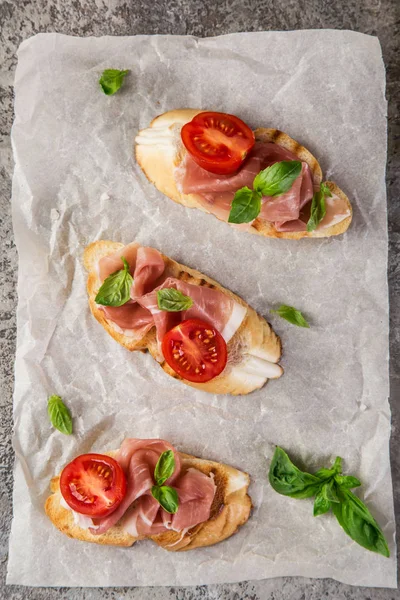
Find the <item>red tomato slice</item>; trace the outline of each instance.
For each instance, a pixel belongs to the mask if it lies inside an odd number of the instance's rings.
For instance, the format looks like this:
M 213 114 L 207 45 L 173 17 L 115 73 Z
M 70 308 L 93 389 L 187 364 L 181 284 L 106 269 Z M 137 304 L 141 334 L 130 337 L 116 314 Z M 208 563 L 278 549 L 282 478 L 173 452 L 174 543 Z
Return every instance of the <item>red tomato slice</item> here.
M 224 370 L 227 360 L 227 345 L 220 333 L 211 325 L 199 319 L 190 319 L 184 321 L 166 333 L 162 343 L 162 351 L 167 364 L 182 378 L 192 382 L 204 383 L 214 378 Z
M 181 135 L 183 143 L 193 159 L 199 166 L 208 171 L 217 174 L 229 174 L 237 171 L 254 145 L 255 139 L 253 131 L 240 119 L 233 115 L 216 112 L 202 112 L 195 116 L 192 121 L 182 126 Z
M 72 509 L 79 513 L 97 518 L 109 515 L 119 506 L 126 493 L 126 480 L 125 475 L 119 463 L 109 456 L 91 453 L 78 456 L 63 469 L 60 479 L 60 487 L 63 498 Z

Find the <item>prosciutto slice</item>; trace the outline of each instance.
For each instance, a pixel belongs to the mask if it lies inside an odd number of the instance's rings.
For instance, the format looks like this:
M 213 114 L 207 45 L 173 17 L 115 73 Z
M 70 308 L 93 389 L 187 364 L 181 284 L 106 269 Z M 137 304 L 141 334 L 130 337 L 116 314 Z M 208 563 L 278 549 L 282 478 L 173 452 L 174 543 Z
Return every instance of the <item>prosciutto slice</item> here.
M 151 291 L 155 283 L 164 272 L 165 268 L 165 263 L 160 253 L 156 249 L 140 247 L 137 252 L 136 261 L 134 272 L 134 281 L 131 290 L 131 298 L 135 300 L 138 298 Z
M 260 216 L 269 221 L 283 223 L 294 219 L 298 219 L 300 215 L 300 211 L 306 203 L 312 199 L 314 193 L 312 180 L 309 167 L 304 163 L 302 163 L 302 171 L 300 175 L 294 182 L 289 191 L 275 198 L 263 198 Z
M 141 306 L 145 307 L 153 316 L 157 331 L 157 337 L 159 342 L 161 342 L 166 332 L 180 322 L 187 319 L 195 318 L 211 322 L 210 315 L 212 315 L 212 324 L 221 334 L 227 342 L 232 337 L 232 333 L 230 329 L 231 319 L 227 321 L 226 316 L 233 312 L 232 299 L 218 290 L 198 286 L 184 282 L 175 278 L 169 277 L 164 282 L 164 283 L 150 293 L 144 296 L 138 300 Z M 174 288 L 193 299 L 193 306 L 189 309 L 180 313 L 162 311 L 158 308 L 157 297 L 157 291 L 166 288 Z M 242 306 L 237 309 L 244 317 L 241 307 L 245 313 L 246 311 Z
M 255 177 L 260 171 L 277 162 L 285 160 L 299 160 L 296 155 L 276 144 L 256 142 L 251 152 L 239 171 L 233 175 L 218 175 L 210 173 L 198 166 L 188 153 L 180 166 L 175 170 L 175 177 L 179 190 L 186 194 L 193 193 L 197 194 L 204 208 L 222 220 L 227 222 L 235 192 L 242 187 L 247 186 L 251 188 Z M 300 211 L 313 198 L 314 188 L 311 172 L 308 165 L 303 162 L 301 172 L 288 192 L 277 197 L 263 197 L 260 217 L 275 224 L 277 231 L 305 230 L 305 225 L 300 218 Z M 288 230 L 286 225 L 289 221 L 291 223 Z
M 157 331 L 157 338 L 160 349 L 162 340 L 166 332 L 184 320 L 191 318 L 198 318 L 210 323 L 221 333 L 225 341 L 229 341 L 242 322 L 246 313 L 246 308 L 240 305 L 227 295 L 218 290 L 192 284 L 167 276 L 163 256 L 154 248 L 142 247 L 137 244 L 129 244 L 114 254 L 103 258 L 99 261 L 98 270 L 101 281 L 123 267 L 122 256 L 127 260 L 133 278 L 133 282 L 130 293 L 131 299 L 121 307 L 109 307 L 98 305 L 108 320 L 112 321 L 116 327 L 124 333 L 131 332 L 138 335 L 142 335 L 155 326 Z M 161 311 L 158 307 L 157 298 L 157 291 L 164 288 L 174 288 L 193 299 L 193 305 L 188 311 L 174 312 Z
M 212 478 L 193 468 L 182 470 L 179 454 L 173 446 L 164 440 L 156 439 L 125 439 L 117 455 L 116 459 L 124 470 L 127 480 L 127 490 L 125 498 L 117 509 L 106 518 L 97 520 L 96 527 L 91 529 L 92 534 L 98 535 L 103 533 L 120 521 L 124 530 L 134 536 L 153 535 L 169 530 L 182 531 L 208 520 L 216 488 Z M 155 483 L 153 475 L 155 467 L 160 455 L 167 450 L 173 450 L 175 461 L 175 468 L 174 472 L 164 485 L 172 486 L 178 491 L 179 505 L 178 512 L 172 515 L 164 510 L 151 494 L 151 488 Z
M 120 251 L 101 258 L 98 264 L 98 274 L 101 281 L 103 281 L 110 275 L 123 268 L 124 266 L 120 256 L 122 256 L 126 259 L 131 268 L 130 269 L 131 275 L 133 275 L 136 264 L 137 254 L 140 247 L 139 243 L 131 243 L 127 245 Z
M 127 330 L 135 332 L 138 335 L 143 335 L 154 326 L 154 321 L 152 316 L 147 309 L 131 301 L 128 302 L 128 303 L 119 307 L 101 306 L 101 307 L 107 319 L 111 321 L 123 332 Z
M 185 194 L 194 193 L 208 193 L 235 192 L 240 188 L 244 186 L 251 186 L 255 177 L 262 168 L 262 160 L 256 153 L 251 155 L 238 172 L 233 175 L 218 175 L 207 171 L 199 166 L 187 152 L 183 162 L 178 168 L 176 172 L 176 178 L 179 183 L 180 190 Z

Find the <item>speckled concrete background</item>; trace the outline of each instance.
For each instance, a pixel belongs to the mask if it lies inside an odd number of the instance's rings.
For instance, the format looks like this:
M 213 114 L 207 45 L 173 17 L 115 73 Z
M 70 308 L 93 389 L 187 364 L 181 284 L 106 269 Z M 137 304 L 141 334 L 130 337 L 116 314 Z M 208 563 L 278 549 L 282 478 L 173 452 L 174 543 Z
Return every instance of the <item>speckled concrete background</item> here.
M 387 96 L 389 103 L 389 130 L 387 178 L 389 211 L 389 278 L 391 309 L 391 404 L 393 413 L 391 453 L 396 513 L 400 515 L 400 408 L 396 402 L 400 397 L 400 239 L 400 77 L 399 33 L 400 25 L 400 0 L 241 0 L 0 0 L 0 236 L 1 240 L 0 261 L 1 278 L 0 317 L 0 599 L 48 600 L 66 598 L 77 600 L 155 599 L 198 600 L 319 600 L 323 598 L 357 600 L 400 600 L 400 591 L 354 588 L 329 580 L 309 580 L 298 578 L 286 578 L 236 584 L 182 588 L 52 589 L 5 586 L 9 531 L 12 513 L 12 476 L 13 454 L 11 445 L 13 370 L 16 332 L 15 309 L 17 301 L 16 286 L 17 255 L 12 233 L 10 203 L 13 162 L 9 135 L 13 117 L 13 101 L 12 86 L 16 61 L 15 53 L 21 41 L 38 32 L 57 32 L 80 36 L 152 34 L 188 34 L 207 36 L 243 31 L 325 28 L 350 29 L 379 36 L 387 71 Z

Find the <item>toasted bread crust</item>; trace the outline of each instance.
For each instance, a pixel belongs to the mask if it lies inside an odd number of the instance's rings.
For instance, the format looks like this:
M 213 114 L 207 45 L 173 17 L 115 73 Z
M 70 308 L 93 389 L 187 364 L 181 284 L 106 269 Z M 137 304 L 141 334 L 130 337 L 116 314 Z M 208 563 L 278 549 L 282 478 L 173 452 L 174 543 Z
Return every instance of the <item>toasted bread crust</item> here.
M 216 492 L 212 506 L 209 520 L 192 528 L 183 535 L 177 532 L 171 531 L 148 537 L 168 551 L 183 551 L 215 544 L 231 536 L 242 525 L 248 520 L 252 507 L 251 499 L 247 493 L 250 480 L 248 474 L 229 466 L 211 461 L 200 459 L 190 455 L 180 453 L 183 470 L 193 467 L 208 475 L 212 472 L 216 485 Z M 75 524 L 72 512 L 59 504 L 62 498 L 59 485 L 59 476 L 52 478 L 51 487 L 52 494 L 47 498 L 45 505 L 45 512 L 56 527 L 63 533 L 74 539 L 105 545 L 121 546 L 126 547 L 131 546 L 137 541 L 147 536 L 135 537 L 125 532 L 119 524 L 111 528 L 106 533 L 97 536 Z
M 228 353 L 231 364 L 221 375 L 204 384 L 197 384 L 184 380 L 172 370 L 165 361 L 159 363 L 166 373 L 188 385 L 207 392 L 219 394 L 247 394 L 264 385 L 266 378 L 248 375 L 244 376 L 240 369 L 241 365 L 248 355 L 257 356 L 274 363 L 278 363 L 281 355 L 281 341 L 266 320 L 261 317 L 239 297 L 221 286 L 215 281 L 200 272 L 180 264 L 173 260 L 163 255 L 167 275 L 197 285 L 218 289 L 233 299 L 239 304 L 247 308 L 247 312 L 241 325 L 233 337 L 228 343 Z M 113 326 L 105 317 L 103 311 L 95 304 L 95 297 L 100 286 L 100 281 L 97 274 L 96 267 L 100 258 L 117 251 L 124 245 L 108 241 L 98 241 L 89 245 L 84 251 L 84 265 L 89 272 L 87 284 L 90 310 L 94 316 L 114 339 L 131 351 L 140 350 L 148 350 L 156 361 L 159 356 L 155 328 L 151 329 L 144 337 L 132 338 L 117 330 Z M 278 366 L 279 374 L 284 371 Z
M 173 150 L 164 144 L 144 144 L 138 141 L 135 146 L 135 158 L 148 179 L 163 193 L 175 202 L 190 208 L 197 208 L 204 212 L 208 212 L 201 201 L 201 197 L 197 194 L 183 194 L 177 188 L 174 176 L 174 170 L 182 161 L 184 153 L 178 142 Z M 305 231 L 293 232 L 278 232 L 273 223 L 260 218 L 255 220 L 246 231 L 267 237 L 292 239 L 329 237 L 343 233 L 348 229 L 352 219 L 352 208 L 349 200 L 342 190 L 332 182 L 326 182 L 330 189 L 334 186 L 335 194 L 339 196 L 346 202 L 350 215 L 341 221 L 328 227 L 310 232 Z M 317 159 L 304 147 L 285 133 L 275 129 L 257 128 L 254 132 L 257 141 L 268 143 L 273 142 L 295 154 L 300 160 L 307 163 L 310 168 L 315 183 L 319 184 L 322 180 L 322 171 Z M 194 116 L 203 111 L 194 109 L 180 109 L 169 111 L 153 119 L 147 131 L 151 129 L 172 128 L 174 123 L 183 124 L 191 120 Z

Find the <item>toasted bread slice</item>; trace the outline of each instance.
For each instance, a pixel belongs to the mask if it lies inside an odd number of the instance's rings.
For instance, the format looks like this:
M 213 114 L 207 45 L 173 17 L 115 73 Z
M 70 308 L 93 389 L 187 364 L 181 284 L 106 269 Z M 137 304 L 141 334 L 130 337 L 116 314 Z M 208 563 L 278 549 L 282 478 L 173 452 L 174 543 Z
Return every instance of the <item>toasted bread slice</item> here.
M 192 120 L 194 116 L 203 111 L 192 109 L 180 109 L 167 112 L 155 118 L 147 129 L 140 131 L 136 138 L 135 155 L 138 163 L 147 177 L 158 189 L 172 200 L 189 208 L 198 208 L 204 212 L 208 212 L 198 194 L 183 194 L 178 190 L 174 175 L 175 168 L 179 166 L 187 152 L 180 141 L 180 132 L 182 125 Z M 300 239 L 306 237 L 328 237 L 344 233 L 348 228 L 352 219 L 352 207 L 346 195 L 332 182 L 325 182 L 333 193 L 346 203 L 350 215 L 328 227 L 317 229 L 311 232 L 304 231 L 294 232 L 278 232 L 273 223 L 258 217 L 245 231 L 268 237 L 292 239 Z M 310 168 L 315 184 L 320 184 L 322 180 L 322 172 L 319 164 L 315 157 L 305 148 L 286 134 L 276 129 L 259 128 L 254 131 L 256 140 L 267 143 L 272 142 L 292 152 L 302 161 L 307 163 Z
M 247 394 L 263 386 L 269 378 L 279 378 L 284 370 L 277 364 L 281 355 L 281 339 L 275 334 L 270 325 L 240 298 L 211 279 L 197 271 L 180 264 L 163 255 L 166 267 L 165 272 L 167 276 L 176 278 L 192 284 L 218 289 L 232 298 L 239 304 L 247 308 L 247 312 L 239 328 L 228 343 L 228 363 L 222 374 L 206 383 L 198 384 L 187 381 L 174 372 L 159 353 L 155 326 L 144 337 L 130 337 L 115 328 L 95 302 L 95 298 L 101 282 L 98 276 L 97 266 L 100 259 L 123 248 L 123 244 L 106 241 L 98 241 L 89 245 L 84 252 L 84 264 L 89 273 L 87 287 L 91 312 L 113 338 L 130 351 L 140 350 L 149 352 L 160 364 L 165 372 L 191 386 L 201 390 L 217 394 Z
M 247 493 L 250 479 L 248 474 L 227 465 L 197 458 L 180 452 L 183 472 L 191 467 L 195 468 L 208 475 L 213 473 L 216 489 L 209 520 L 194 527 L 183 533 L 169 531 L 149 537 L 157 544 L 170 551 L 183 551 L 215 544 L 229 537 L 236 532 L 238 528 L 246 522 L 250 516 L 252 505 L 251 499 Z M 125 532 L 119 523 L 103 534 L 97 536 L 75 524 L 73 512 L 61 505 L 62 498 L 59 485 L 59 476 L 52 478 L 51 485 L 52 494 L 47 498 L 44 511 L 58 529 L 70 537 L 80 540 L 104 545 L 123 546 L 131 546 L 140 539 L 146 539 L 146 536 L 135 537 Z M 110 457 L 116 452 L 109 452 Z

